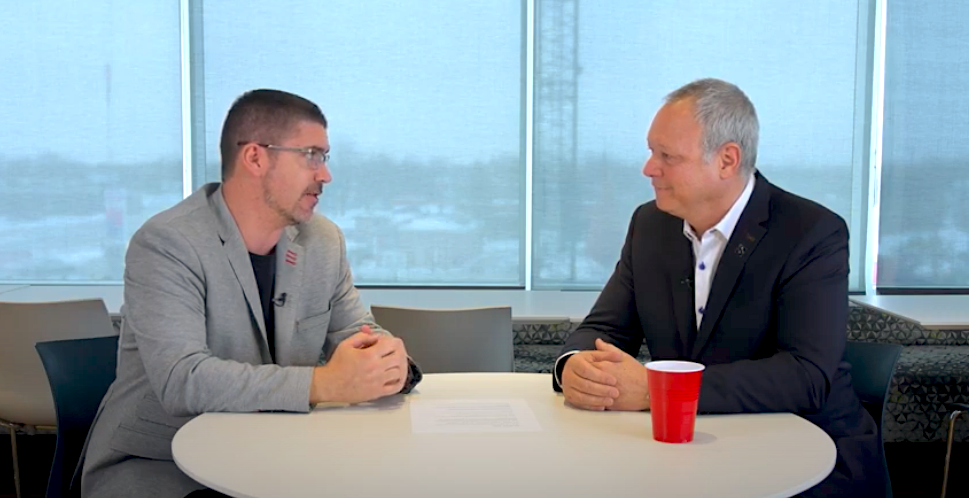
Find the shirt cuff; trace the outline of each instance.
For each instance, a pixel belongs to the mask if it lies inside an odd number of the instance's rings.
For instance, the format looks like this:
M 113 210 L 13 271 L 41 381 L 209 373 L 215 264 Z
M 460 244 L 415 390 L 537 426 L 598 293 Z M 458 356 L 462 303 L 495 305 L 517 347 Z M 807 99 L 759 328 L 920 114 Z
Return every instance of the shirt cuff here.
M 558 357 L 555 363 L 553 370 L 553 375 L 555 379 L 556 384 L 561 387 L 561 377 L 562 369 L 564 369 L 564 360 L 573 355 L 581 351 L 579 350 L 573 350 L 565 353 Z
M 399 394 L 409 394 L 418 383 L 422 380 L 423 375 L 418 365 L 408 356 L 408 374 L 404 385 Z

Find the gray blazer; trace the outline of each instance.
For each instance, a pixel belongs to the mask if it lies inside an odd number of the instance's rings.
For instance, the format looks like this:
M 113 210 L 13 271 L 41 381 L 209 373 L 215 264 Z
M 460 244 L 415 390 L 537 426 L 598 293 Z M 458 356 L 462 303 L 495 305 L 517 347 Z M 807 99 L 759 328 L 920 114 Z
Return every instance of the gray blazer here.
M 179 471 L 173 461 L 170 443 L 179 427 L 203 412 L 251 412 L 263 410 L 310 411 L 309 392 L 313 367 L 331 356 L 337 344 L 366 324 L 375 325 L 372 317 L 361 303 L 347 262 L 343 234 L 334 223 L 318 214 L 306 223 L 286 228 L 276 247 L 275 297 L 286 296 L 275 312 L 276 365 L 270 355 L 258 289 L 246 247 L 226 205 L 219 184 L 208 184 L 175 206 L 153 217 L 132 237 L 126 257 L 123 316 L 116 379 L 105 396 L 88 438 L 81 476 L 83 497 L 182 497 L 202 486 Z

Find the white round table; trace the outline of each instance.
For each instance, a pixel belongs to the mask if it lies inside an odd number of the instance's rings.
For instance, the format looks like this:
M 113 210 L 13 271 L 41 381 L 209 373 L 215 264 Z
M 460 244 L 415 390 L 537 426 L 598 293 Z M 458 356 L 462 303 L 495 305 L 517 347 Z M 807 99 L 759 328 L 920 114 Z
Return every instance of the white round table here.
M 245 498 L 298 497 L 466 497 L 685 496 L 786 497 L 808 489 L 826 477 L 834 467 L 837 449 L 825 432 L 793 414 L 729 415 L 699 416 L 693 443 L 669 444 L 653 441 L 649 412 L 587 412 L 565 406 L 563 396 L 552 391 L 549 374 L 428 374 L 412 395 L 390 397 L 368 405 L 319 407 L 309 414 L 266 413 L 246 414 L 210 413 L 197 417 L 180 428 L 171 445 L 177 467 L 198 482 L 228 495 Z M 416 400 L 462 400 L 467 399 L 524 399 L 542 428 L 540 432 L 440 434 L 412 433 L 409 404 Z

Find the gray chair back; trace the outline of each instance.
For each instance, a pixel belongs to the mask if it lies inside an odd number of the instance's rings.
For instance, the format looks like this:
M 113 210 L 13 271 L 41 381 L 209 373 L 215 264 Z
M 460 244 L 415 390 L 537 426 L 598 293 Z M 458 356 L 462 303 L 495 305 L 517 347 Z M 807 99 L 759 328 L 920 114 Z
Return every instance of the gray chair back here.
M 425 373 L 482 372 L 512 372 L 514 368 L 513 333 L 510 307 L 493 307 L 470 309 L 444 310 L 418 309 L 373 305 L 371 310 L 377 323 L 404 341 L 408 353 Z
M 35 349 L 35 344 L 41 342 L 117 335 L 103 300 L 86 300 L 37 303 L 22 303 L 0 302 L 0 335 L 4 347 L 0 347 L 0 419 L 13 423 L 30 426 L 56 426 L 55 409 L 50 387 L 42 362 Z

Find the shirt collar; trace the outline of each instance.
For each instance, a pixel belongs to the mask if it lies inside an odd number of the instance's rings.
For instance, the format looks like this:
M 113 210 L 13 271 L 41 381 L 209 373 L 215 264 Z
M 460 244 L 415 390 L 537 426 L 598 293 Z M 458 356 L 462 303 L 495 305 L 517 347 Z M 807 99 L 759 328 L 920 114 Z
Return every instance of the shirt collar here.
M 708 231 L 713 231 L 722 235 L 725 240 L 729 241 L 742 213 L 746 207 L 751 196 L 755 183 L 755 175 L 751 173 L 745 187 L 741 194 L 721 220 Z M 683 232 L 686 237 L 691 240 L 698 237 L 702 238 L 703 234 L 695 235 L 688 222 L 684 219 L 683 224 Z

